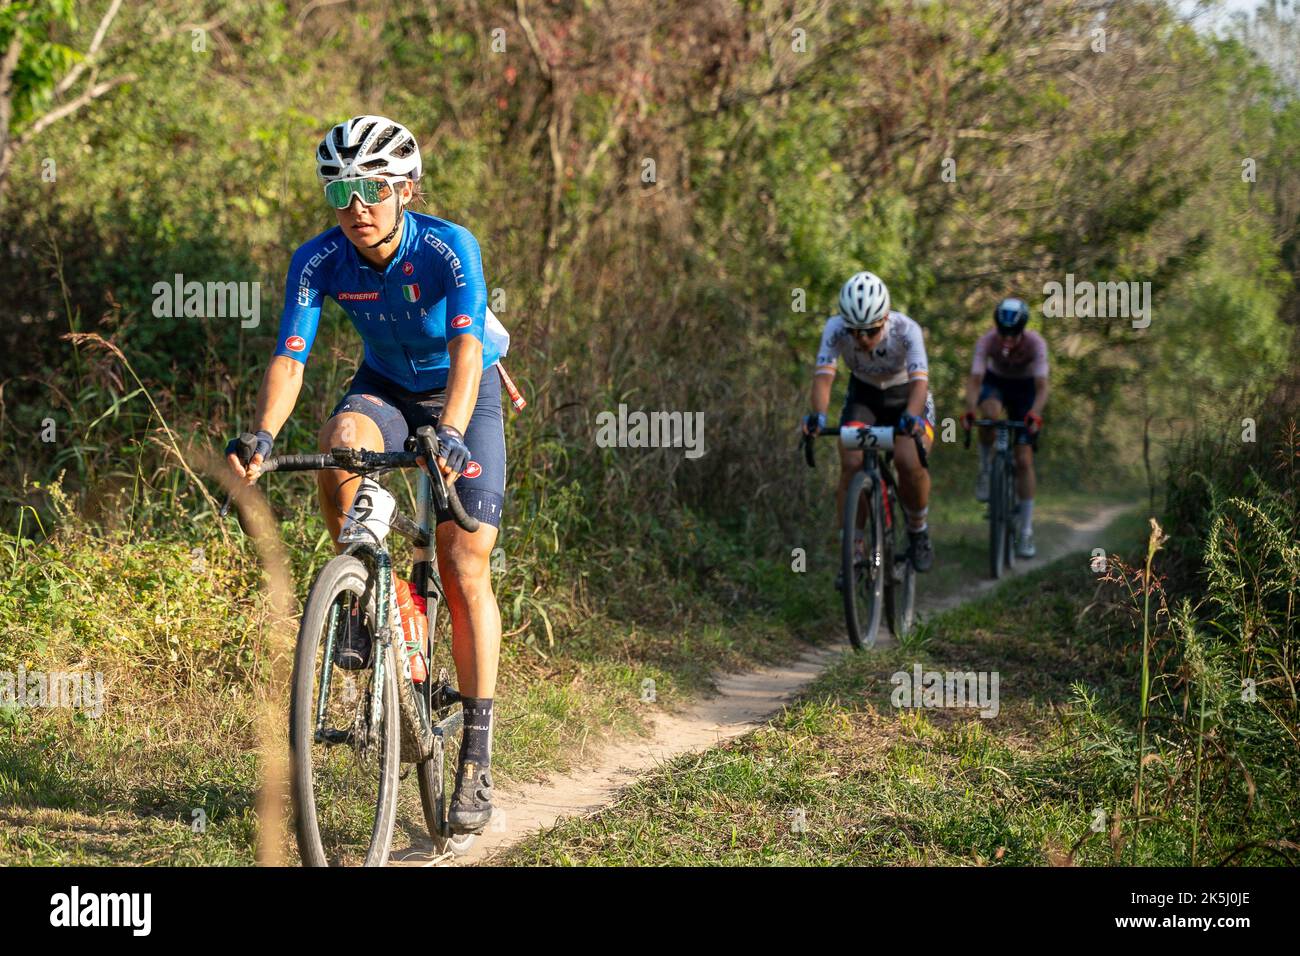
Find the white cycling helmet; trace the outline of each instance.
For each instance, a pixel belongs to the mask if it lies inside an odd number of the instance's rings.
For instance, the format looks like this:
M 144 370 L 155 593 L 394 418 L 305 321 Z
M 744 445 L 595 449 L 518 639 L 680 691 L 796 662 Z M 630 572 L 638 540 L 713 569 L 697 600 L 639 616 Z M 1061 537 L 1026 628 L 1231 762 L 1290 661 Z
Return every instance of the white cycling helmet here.
M 883 323 L 889 312 L 890 299 L 888 291 L 882 280 L 871 272 L 864 271 L 854 274 L 842 287 L 839 298 L 840 311 L 845 325 L 854 329 L 866 329 L 873 328 Z
M 385 117 L 376 115 L 361 115 L 334 126 L 320 142 L 316 156 L 318 177 L 325 183 L 340 179 L 355 179 L 383 176 L 405 177 L 413 181 L 418 180 L 423 172 L 418 144 L 412 133 L 403 125 Z

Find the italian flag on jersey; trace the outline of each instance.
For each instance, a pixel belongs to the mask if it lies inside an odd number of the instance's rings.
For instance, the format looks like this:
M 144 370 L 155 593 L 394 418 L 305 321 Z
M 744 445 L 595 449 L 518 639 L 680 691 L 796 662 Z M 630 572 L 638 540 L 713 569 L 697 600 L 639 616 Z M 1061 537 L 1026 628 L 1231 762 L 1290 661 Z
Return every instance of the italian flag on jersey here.
M 420 288 L 418 284 L 403 285 L 403 291 L 406 301 L 410 302 L 414 302 L 418 300 L 420 296 Z

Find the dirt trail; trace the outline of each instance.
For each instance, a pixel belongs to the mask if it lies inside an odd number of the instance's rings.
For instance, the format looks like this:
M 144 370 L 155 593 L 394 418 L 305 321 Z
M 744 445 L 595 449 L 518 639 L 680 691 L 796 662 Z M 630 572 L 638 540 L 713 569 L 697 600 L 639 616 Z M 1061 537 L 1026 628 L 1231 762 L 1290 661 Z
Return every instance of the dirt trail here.
M 601 748 L 592 762 L 567 774 L 556 774 L 542 782 L 497 792 L 496 816 L 469 853 L 454 862 L 476 863 L 491 859 L 493 855 L 563 817 L 591 813 L 613 802 L 619 791 L 642 774 L 684 753 L 706 749 L 761 725 L 837 659 L 852 652 L 846 642 L 810 649 L 791 662 L 748 672 L 724 675 L 716 681 L 717 693 L 677 713 L 655 713 L 651 719 L 652 731 L 648 736 L 613 741 Z M 1063 520 L 1069 532 L 1054 539 L 1039 531 L 1040 556 L 1030 562 L 1017 562 L 1013 574 L 1039 568 L 1067 554 L 1091 550 L 1106 529 L 1129 505 L 1104 507 L 1082 523 Z M 928 613 L 943 611 L 980 595 L 996 585 L 992 580 L 979 580 L 943 595 L 927 597 L 921 588 L 919 610 Z M 451 862 L 412 846 L 395 854 L 392 862 L 407 865 L 447 865 Z M 882 645 L 893 639 L 887 633 L 881 636 Z

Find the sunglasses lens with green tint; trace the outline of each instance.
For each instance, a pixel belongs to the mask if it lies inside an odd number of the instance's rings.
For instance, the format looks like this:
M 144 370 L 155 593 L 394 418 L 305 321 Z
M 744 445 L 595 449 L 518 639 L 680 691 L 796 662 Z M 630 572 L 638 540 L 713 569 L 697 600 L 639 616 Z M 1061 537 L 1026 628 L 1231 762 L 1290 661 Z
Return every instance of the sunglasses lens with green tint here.
M 325 189 L 327 200 L 334 208 L 345 209 L 350 205 L 353 195 L 358 196 L 365 205 L 373 205 L 391 197 L 391 187 L 387 181 L 380 179 L 357 179 L 355 180 L 337 180 L 326 184 Z

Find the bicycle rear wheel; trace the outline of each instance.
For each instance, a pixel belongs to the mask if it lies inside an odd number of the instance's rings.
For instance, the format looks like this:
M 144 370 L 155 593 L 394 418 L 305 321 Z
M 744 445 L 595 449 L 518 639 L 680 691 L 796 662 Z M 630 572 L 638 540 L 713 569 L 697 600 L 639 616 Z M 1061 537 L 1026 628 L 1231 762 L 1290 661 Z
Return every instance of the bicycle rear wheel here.
M 889 556 L 893 569 L 893 574 L 885 593 L 886 614 L 895 639 L 901 643 L 911 631 L 915 622 L 916 572 L 909 555 L 905 523 L 895 514 L 893 547 Z
M 454 774 L 447 773 L 447 768 L 457 766 L 461 734 L 458 728 L 449 728 L 449 732 L 436 738 L 433 755 L 418 765 L 417 770 L 422 805 L 426 823 L 436 853 L 460 855 L 468 851 L 474 842 L 477 835 L 452 833 L 447 826 L 447 807 L 454 782 Z
M 855 649 L 861 650 L 873 647 L 877 638 L 884 603 L 885 577 L 893 569 L 886 569 L 884 563 L 883 519 L 880 496 L 872 478 L 865 472 L 859 471 L 852 476 L 845 501 L 843 528 L 842 563 L 844 584 L 843 595 L 849 638 Z M 855 544 L 855 532 L 860 516 L 864 523 L 863 531 L 865 554 L 859 559 Z
M 342 555 L 328 562 L 314 581 L 303 612 L 296 651 L 290 709 L 291 785 L 298 847 L 304 866 L 383 866 L 387 861 L 396 818 L 399 763 L 397 672 L 391 643 L 374 642 L 374 660 L 384 660 L 383 677 L 377 680 L 374 662 L 367 670 L 347 672 L 334 665 L 332 651 L 342 637 L 351 608 L 359 604 L 372 634 L 375 630 L 374 595 L 367 566 L 355 556 Z M 375 725 L 373 703 L 377 694 L 382 702 L 382 716 Z

